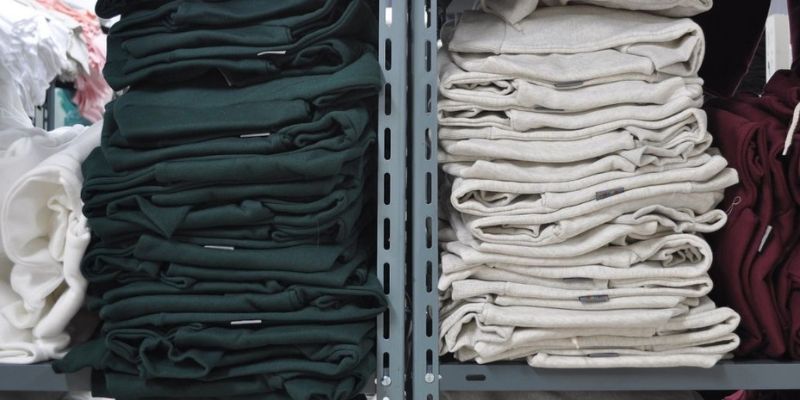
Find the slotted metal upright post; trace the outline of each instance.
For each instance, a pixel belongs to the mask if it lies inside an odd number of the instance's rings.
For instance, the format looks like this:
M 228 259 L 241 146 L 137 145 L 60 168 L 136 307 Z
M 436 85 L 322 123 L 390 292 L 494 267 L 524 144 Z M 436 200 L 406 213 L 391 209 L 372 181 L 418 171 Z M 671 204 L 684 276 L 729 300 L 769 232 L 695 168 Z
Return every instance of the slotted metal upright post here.
M 377 354 L 378 358 L 377 379 L 377 390 L 378 400 L 403 400 L 405 395 L 406 345 L 405 313 L 406 305 L 406 239 L 405 234 L 406 192 L 406 160 L 407 98 L 406 89 L 408 76 L 406 63 L 408 43 L 407 36 L 408 29 L 407 0 L 379 0 L 379 59 L 385 78 L 385 83 L 379 99 L 378 122 L 378 177 L 379 197 L 378 201 L 377 258 L 378 276 L 383 285 L 389 304 L 389 310 L 378 318 Z
M 438 201 L 436 96 L 437 98 L 437 0 L 412 0 L 410 11 L 410 68 L 411 76 L 409 88 L 411 111 L 409 118 L 409 143 L 410 197 L 409 217 L 412 277 L 412 347 L 411 374 L 412 399 L 417 400 L 437 400 L 439 396 L 439 371 L 438 342 L 439 309 L 437 288 L 438 274 L 437 205 Z

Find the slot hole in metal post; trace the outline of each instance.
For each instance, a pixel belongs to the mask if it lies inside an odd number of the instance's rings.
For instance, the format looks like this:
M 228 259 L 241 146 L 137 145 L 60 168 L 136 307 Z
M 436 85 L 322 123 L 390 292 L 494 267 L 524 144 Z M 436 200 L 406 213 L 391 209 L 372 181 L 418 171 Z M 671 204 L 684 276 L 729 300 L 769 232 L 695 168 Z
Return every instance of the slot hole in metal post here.
M 427 216 L 426 221 L 426 245 L 428 249 L 432 249 L 432 218 Z
M 486 376 L 482 374 L 469 374 L 471 375 L 466 375 L 465 379 L 468 381 L 486 381 Z
M 432 154 L 432 142 L 431 129 L 429 128 L 425 130 L 425 142 L 426 148 L 425 159 L 427 160 L 431 160 Z
M 386 71 L 390 71 L 392 67 L 392 44 L 391 39 L 386 39 L 385 42 L 385 69 Z
M 426 292 L 431 293 L 433 289 L 433 278 L 432 274 L 433 270 L 433 264 L 431 261 L 427 261 L 426 266 Z
M 431 204 L 432 202 L 432 175 L 430 172 L 426 173 L 426 204 Z
M 392 100 L 392 96 L 391 91 L 392 91 L 392 87 L 390 83 L 386 83 L 385 85 L 384 92 L 384 112 L 386 116 L 391 115 L 392 111 L 391 104 Z
M 384 204 L 388 206 L 391 202 L 391 176 L 389 173 L 385 173 L 384 176 Z
M 390 264 L 388 263 L 384 263 L 383 270 L 383 280 L 384 292 L 386 295 L 390 294 L 391 289 L 390 278 Z
M 385 250 L 388 250 L 390 247 L 390 226 L 391 224 L 389 219 L 385 217 L 384 221 L 383 244 Z
M 384 159 L 386 160 L 390 160 L 391 158 L 391 129 L 387 127 L 384 131 L 384 150 L 383 148 L 384 155 Z

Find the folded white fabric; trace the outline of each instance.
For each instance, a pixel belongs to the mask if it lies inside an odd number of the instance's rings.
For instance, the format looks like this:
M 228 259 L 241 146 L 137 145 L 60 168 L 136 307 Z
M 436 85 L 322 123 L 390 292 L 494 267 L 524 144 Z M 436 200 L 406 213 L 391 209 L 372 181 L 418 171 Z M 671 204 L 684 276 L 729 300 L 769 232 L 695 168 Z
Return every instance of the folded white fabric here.
M 544 163 L 509 160 L 477 160 L 469 162 L 459 162 L 445 163 L 441 165 L 443 171 L 449 175 L 467 180 L 495 180 L 507 182 L 514 182 L 548 184 L 546 191 L 573 190 L 617 179 L 621 179 L 639 175 L 666 171 L 678 168 L 690 168 L 700 166 L 709 162 L 717 153 L 700 153 L 681 162 L 658 165 L 649 164 L 641 167 L 633 160 L 626 158 L 619 154 L 607 156 L 597 159 L 571 163 Z
M 652 140 L 639 140 L 627 131 L 619 130 L 583 139 L 568 141 L 525 141 L 502 139 L 480 139 L 440 140 L 439 160 L 443 163 L 488 160 L 506 160 L 556 164 L 571 163 L 590 160 L 594 163 L 598 162 L 597 158 L 611 156 L 619 156 L 639 167 L 652 164 L 659 165 L 682 162 L 689 158 L 702 154 L 708 150 L 712 141 L 711 135 L 706 132 L 697 130 L 678 130 L 663 138 Z
M 90 234 L 86 219 L 83 215 L 81 197 L 82 181 L 81 164 L 92 150 L 100 144 L 101 125 L 96 124 L 89 128 L 75 128 L 82 133 L 61 151 L 48 158 L 21 177 L 8 192 L 0 213 L 0 229 L 4 248 L 7 255 L 15 264 L 10 277 L 11 286 L 21 299 L 13 305 L 4 306 L 3 315 L 18 328 L 32 328 L 34 336 L 44 338 L 62 334 L 68 323 L 82 305 L 87 284 L 80 271 L 80 262 L 90 239 Z
M 727 162 L 722 156 L 716 155 L 706 163 L 698 166 L 683 168 L 671 168 L 663 171 L 644 174 L 638 174 L 619 179 L 611 180 L 580 188 L 566 183 L 533 183 L 511 182 L 487 179 L 470 179 L 456 178 L 452 185 L 451 203 L 455 209 L 466 214 L 482 216 L 502 215 L 538 214 L 554 212 L 565 208 L 603 200 L 605 196 L 611 197 L 618 194 L 638 189 L 649 188 L 683 182 L 707 182 L 725 170 Z
M 642 80 L 625 80 L 565 90 L 534 83 L 508 75 L 467 71 L 461 68 L 452 61 L 449 52 L 442 50 L 439 55 L 440 69 L 440 93 L 443 97 L 457 102 L 473 104 L 484 110 L 493 111 L 512 109 L 546 112 L 573 112 L 588 111 L 603 107 L 622 104 L 665 104 L 675 98 L 684 97 L 695 98 L 702 95 L 702 80 L 698 78 L 688 78 L 674 77 L 656 82 L 649 82 Z
M 589 221 L 593 224 L 586 227 L 594 227 L 627 213 L 633 212 L 641 208 L 653 205 L 664 204 L 670 207 L 670 203 L 679 204 L 697 213 L 704 213 L 710 211 L 707 206 L 709 198 L 715 199 L 717 204 L 721 199 L 724 189 L 736 183 L 738 178 L 734 169 L 726 169 L 706 182 L 680 182 L 640 188 L 622 192 L 617 191 L 612 195 L 598 196 L 597 200 L 559 209 L 557 211 L 534 214 L 517 213 L 508 215 L 477 216 L 462 214 L 462 221 L 477 238 L 489 234 L 501 234 L 524 235 L 538 237 L 543 233 L 547 235 L 553 234 L 561 228 L 553 228 L 552 224 L 582 216 L 588 217 L 584 222 Z M 708 197 L 685 195 L 706 193 Z M 695 205 L 689 200 L 699 200 Z M 712 203 L 712 209 L 716 203 Z
M 635 125 L 640 121 L 659 121 L 670 117 L 687 109 L 702 107 L 702 97 L 691 97 L 683 95 L 672 98 L 666 104 L 652 105 L 632 105 L 626 104 L 609 106 L 585 112 L 571 112 L 549 113 L 511 109 L 500 111 L 490 111 L 470 103 L 465 103 L 444 99 L 439 101 L 439 124 L 446 126 L 473 127 L 493 127 L 523 132 L 537 129 L 580 130 L 588 130 L 604 132 L 623 128 L 630 125 Z
M 443 169 L 440 221 L 441 274 L 439 282 L 441 351 L 464 361 L 488 362 L 525 359 L 530 366 L 560 368 L 665 367 L 685 366 L 710 367 L 738 347 L 738 315 L 728 308 L 718 308 L 707 296 L 714 286 L 709 274 L 713 252 L 701 234 L 717 231 L 726 223 L 727 213 L 716 209 L 726 188 L 738 182 L 738 175 L 712 145 L 703 106 L 702 81 L 697 75 L 705 52 L 702 30 L 690 19 L 671 19 L 662 15 L 693 15 L 710 8 L 710 0 L 541 0 L 482 0 L 482 8 L 507 20 L 482 12 L 465 12 L 446 49 L 440 52 L 439 159 Z M 570 4 L 585 4 L 566 7 L 538 7 Z M 594 7 L 602 4 L 627 10 Z
M 647 121 L 639 119 L 612 122 L 575 130 L 553 129 L 538 129 L 531 131 L 516 131 L 507 127 L 497 126 L 461 126 L 455 127 L 441 126 L 439 130 L 439 140 L 486 139 L 505 139 L 525 141 L 570 141 L 590 138 L 602 134 L 620 130 L 626 131 L 632 136 L 641 141 L 660 141 L 664 138 L 679 135 L 680 130 L 699 131 L 703 133 L 707 132 L 707 117 L 704 111 L 698 108 L 692 108 L 679 111 L 675 114 L 661 120 Z
M 738 339 L 734 333 L 739 321 L 738 314 L 727 308 L 717 308 L 708 298 L 704 298 L 694 307 L 679 306 L 669 309 L 588 310 L 557 310 L 527 306 L 499 307 L 490 302 L 463 302 L 449 312 L 443 321 L 442 343 L 461 360 L 475 359 L 479 363 L 521 358 L 532 355 L 531 362 L 539 354 L 579 358 L 613 358 L 612 363 L 653 363 L 663 366 L 685 365 L 678 358 L 687 355 L 693 366 L 708 367 L 715 354 L 719 358 L 733 350 L 738 343 Z M 647 322 L 655 325 L 639 325 L 628 317 L 641 317 L 649 311 L 651 318 Z M 622 325 L 617 326 L 604 322 L 605 318 Z
M 645 400 L 704 400 L 697 392 L 662 391 L 660 392 L 442 392 L 440 397 L 444 400 Z
M 457 57 L 453 59 L 466 71 L 505 74 L 521 78 L 532 77 L 531 81 L 548 81 L 561 88 L 580 86 L 596 79 L 607 83 L 612 76 L 618 76 L 614 80 L 633 80 L 637 77 L 658 73 L 670 76 L 696 77 L 704 56 L 705 46 L 702 29 L 690 19 L 675 19 L 638 12 L 590 6 L 544 8 L 522 19 L 513 27 L 497 16 L 482 12 L 464 12 L 447 49 L 456 53 L 476 53 L 538 55 L 585 55 L 569 58 L 564 71 L 557 70 L 558 63 L 545 62 L 540 68 L 529 62 L 514 64 L 532 66 L 534 70 L 520 75 L 512 65 L 499 68 L 490 68 L 500 60 L 489 58 L 484 61 L 471 59 L 483 67 L 462 64 Z M 628 67 L 621 63 L 619 54 L 636 56 L 645 59 Z M 650 67 L 642 65 L 650 61 Z
M 712 0 L 481 0 L 481 10 L 500 16 L 510 23 L 515 24 L 527 17 L 541 5 L 548 6 L 562 6 L 572 4 L 588 4 L 611 8 L 646 11 L 672 17 L 684 17 L 693 16 L 710 10 L 713 4 Z

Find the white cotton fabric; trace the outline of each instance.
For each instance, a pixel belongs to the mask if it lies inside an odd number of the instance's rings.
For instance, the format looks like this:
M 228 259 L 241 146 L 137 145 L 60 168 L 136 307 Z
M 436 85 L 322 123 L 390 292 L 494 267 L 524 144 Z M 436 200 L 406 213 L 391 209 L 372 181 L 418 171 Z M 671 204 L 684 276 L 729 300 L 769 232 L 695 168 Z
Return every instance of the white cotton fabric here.
M 445 98 L 460 102 L 469 103 L 490 111 L 512 109 L 547 112 L 580 112 L 613 105 L 626 104 L 665 104 L 675 98 L 684 97 L 695 98 L 702 95 L 702 79 L 675 77 L 656 82 L 650 82 L 642 80 L 624 80 L 574 88 L 567 90 L 537 84 L 509 75 L 466 71 L 455 64 L 451 59 L 449 52 L 442 50 L 439 55 L 440 75 L 440 92 Z
M 574 4 L 587 4 L 610 8 L 646 11 L 672 17 L 687 17 L 696 15 L 710 10 L 713 5 L 712 0 L 481 0 L 480 6 L 482 10 L 500 16 L 511 24 L 516 24 L 533 13 L 540 6 L 562 6 Z
M 574 186 L 567 183 L 532 183 L 456 178 L 453 183 L 451 201 L 454 207 L 459 211 L 467 214 L 480 216 L 503 215 L 536 214 L 555 212 L 569 207 L 582 205 L 588 203 L 598 203 L 606 200 L 598 195 L 613 190 L 619 191 L 618 195 L 639 189 L 649 188 L 653 190 L 660 185 L 691 182 L 704 183 L 724 172 L 728 162 L 721 156 L 717 155 L 704 164 L 692 167 L 667 169 L 663 171 L 644 174 L 638 174 L 623 178 L 610 180 L 587 186 Z M 609 195 L 608 199 L 612 199 L 616 196 Z
M 35 337 L 48 337 L 61 334 L 83 303 L 87 283 L 80 272 L 80 262 L 91 238 L 86 219 L 82 213 L 82 202 L 80 197 L 82 182 L 81 164 L 92 150 L 100 144 L 101 125 L 97 124 L 83 131 L 68 147 L 45 160 L 20 178 L 9 191 L 0 213 L 3 246 L 7 255 L 15 264 L 12 270 L 10 280 L 13 289 L 22 299 L 14 305 L 5 307 L 2 314 L 20 328 L 31 328 Z
M 80 208 L 81 173 L 79 164 L 88 152 L 86 148 L 99 145 L 100 125 L 88 129 L 82 126 L 65 127 L 49 132 L 30 126 L 29 119 L 26 126 L 17 118 L 0 118 L 0 199 L 0 241 L 3 245 L 0 256 L 0 363 L 33 363 L 60 357 L 70 343 L 70 337 L 63 332 L 65 326 L 82 302 L 85 285 L 77 266 L 88 241 L 88 234 Z M 70 273 L 64 274 L 62 263 L 69 265 Z
M 667 391 L 649 392 L 576 392 L 571 392 L 442 392 L 440 397 L 444 400 L 646 400 L 703 400 L 702 396 L 695 392 Z
M 612 62 L 620 59 L 606 50 L 639 56 L 649 60 L 655 71 L 672 76 L 696 77 L 706 49 L 701 27 L 689 19 L 674 19 L 637 12 L 589 6 L 543 8 L 520 21 L 515 28 L 496 16 L 481 12 L 464 12 L 448 48 L 453 53 L 488 53 L 492 54 L 559 55 L 585 54 L 583 58 L 569 60 L 573 62 L 584 61 L 579 65 L 574 65 L 565 72 L 574 72 L 574 76 L 566 75 L 545 80 L 558 83 L 562 88 L 582 84 L 587 80 L 608 78 L 613 73 L 595 67 L 595 61 L 601 66 L 613 66 Z M 511 71 L 472 68 L 462 65 L 465 70 L 481 72 L 500 73 Z
M 73 69 L 67 56 L 72 34 L 69 27 L 28 5 L 15 1 L 5 1 L 3 5 L 3 11 L 0 15 L 0 69 L 5 69 L 15 83 L 17 93 L 29 116 L 33 116 L 35 107 L 44 103 L 47 89 L 61 71 Z
M 517 15 L 514 26 L 488 13 L 468 12 L 463 16 L 446 48 L 440 51 L 439 126 L 438 160 L 443 170 L 439 228 L 441 270 L 439 283 L 441 350 L 463 361 L 489 362 L 525 359 L 530 366 L 558 368 L 672 367 L 679 366 L 710 367 L 737 348 L 739 315 L 727 308 L 719 308 L 707 297 L 714 287 L 708 272 L 712 262 L 712 250 L 702 235 L 722 229 L 728 215 L 717 208 L 726 188 L 739 182 L 737 173 L 712 145 L 703 104 L 702 80 L 697 76 L 705 48 L 702 32 L 695 22 L 639 12 L 584 6 L 536 8 L 537 2 L 485 0 L 483 6 L 496 5 L 495 12 L 506 17 Z M 711 2 L 683 1 L 654 3 L 641 0 L 642 8 L 667 13 L 697 13 Z M 586 0 L 590 3 L 639 8 L 633 0 Z

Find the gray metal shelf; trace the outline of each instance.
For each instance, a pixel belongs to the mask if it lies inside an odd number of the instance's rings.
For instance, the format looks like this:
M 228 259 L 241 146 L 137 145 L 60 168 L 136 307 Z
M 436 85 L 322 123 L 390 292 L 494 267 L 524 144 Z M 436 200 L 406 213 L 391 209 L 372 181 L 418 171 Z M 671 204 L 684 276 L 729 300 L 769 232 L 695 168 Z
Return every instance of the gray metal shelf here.
M 441 377 L 440 386 L 441 391 L 649 391 L 672 390 L 790 390 L 800 389 L 800 362 L 752 361 L 725 361 L 710 369 L 690 368 L 623 369 L 586 369 L 580 370 L 536 369 L 523 364 L 509 364 L 485 365 L 446 363 L 442 364 L 440 370 Z
M 411 108 L 409 118 L 409 168 L 410 180 L 409 229 L 413 277 L 411 287 L 412 316 L 411 320 L 413 353 L 410 365 L 412 399 L 435 399 L 438 395 L 438 343 L 439 307 L 437 286 L 439 253 L 437 236 L 438 226 L 437 208 L 438 202 L 437 127 L 436 97 L 438 93 L 437 42 L 437 0 L 412 0 L 409 17 L 410 55 L 410 68 L 409 93 Z
M 378 278 L 382 282 L 389 306 L 388 310 L 378 318 L 377 362 L 377 395 L 379 400 L 403 400 L 405 395 L 406 367 L 406 236 L 406 166 L 407 94 L 408 5 L 407 0 L 379 0 L 379 59 L 385 78 L 385 83 L 379 97 L 378 118 L 378 171 L 377 263 Z
M 87 369 L 73 374 L 56 374 L 49 363 L 30 365 L 0 364 L 0 394 L 4 391 L 47 392 L 86 391 L 91 390 L 91 371 Z

